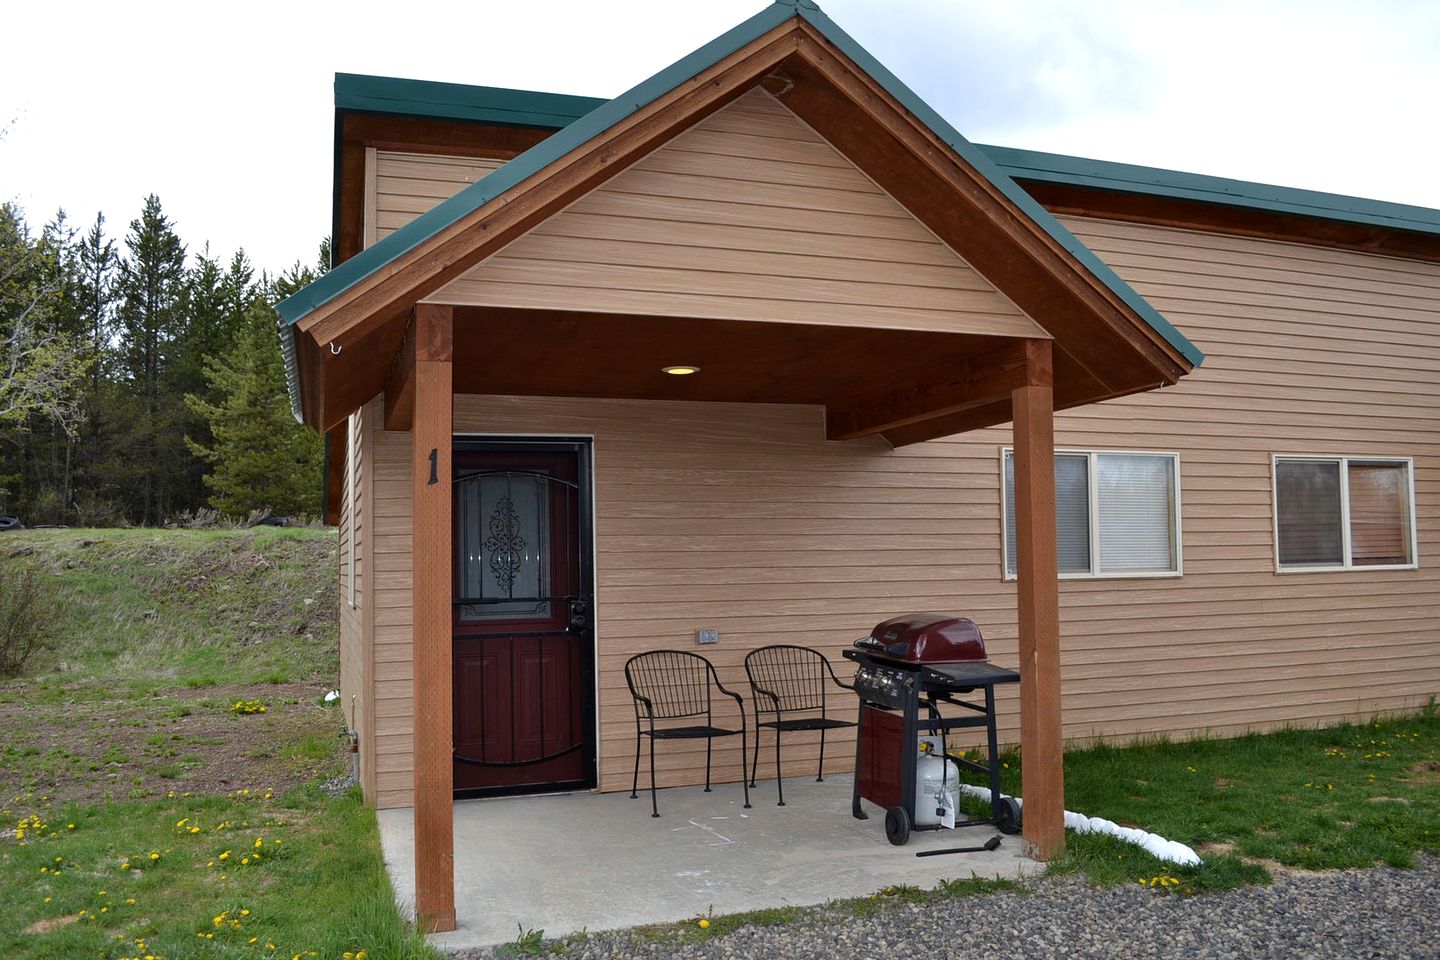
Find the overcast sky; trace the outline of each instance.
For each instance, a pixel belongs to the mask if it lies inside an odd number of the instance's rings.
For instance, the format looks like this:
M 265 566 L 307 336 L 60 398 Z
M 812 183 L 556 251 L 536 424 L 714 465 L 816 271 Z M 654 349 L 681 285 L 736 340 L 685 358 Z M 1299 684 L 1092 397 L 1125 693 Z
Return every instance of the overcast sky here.
M 616 95 L 762 8 L 763 0 L 581 0 L 430 2 L 411 0 L 223 4 L 51 1 L 10 5 L 0 75 L 0 200 L 18 200 L 35 226 L 63 207 L 82 225 L 103 210 L 113 236 L 121 236 L 147 193 L 156 192 L 193 252 L 207 242 L 222 257 L 243 245 L 258 266 L 277 270 L 300 258 L 309 263 L 330 222 L 334 72 L 355 72 L 599 96 Z M 829 15 L 972 140 L 1439 207 L 1440 2 L 1433 0 L 1243 0 L 988 0 L 821 0 Z

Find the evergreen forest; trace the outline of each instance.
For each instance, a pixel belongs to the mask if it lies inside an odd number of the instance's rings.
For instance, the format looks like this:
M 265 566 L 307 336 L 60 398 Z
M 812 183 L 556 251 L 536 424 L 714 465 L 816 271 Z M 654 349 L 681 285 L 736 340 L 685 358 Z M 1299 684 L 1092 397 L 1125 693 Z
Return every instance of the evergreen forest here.
M 29 223 L 16 203 L 0 203 L 0 510 L 30 526 L 58 524 L 91 526 L 184 524 L 215 515 L 238 520 L 269 514 L 312 517 L 320 512 L 323 440 L 293 420 L 288 401 L 273 304 L 315 278 L 329 264 L 328 244 L 321 244 L 317 265 L 295 264 L 277 274 L 258 269 L 241 250 L 226 262 L 185 243 L 153 194 L 123 232 L 112 230 L 102 213 L 88 226 L 73 225 L 62 210 L 44 224 Z

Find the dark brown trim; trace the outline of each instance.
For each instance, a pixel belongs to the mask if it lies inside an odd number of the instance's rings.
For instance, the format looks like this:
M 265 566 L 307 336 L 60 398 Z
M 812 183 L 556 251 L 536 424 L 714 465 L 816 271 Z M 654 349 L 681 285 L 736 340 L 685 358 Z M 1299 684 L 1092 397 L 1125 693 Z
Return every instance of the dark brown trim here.
M 1440 263 L 1440 236 L 1377 226 L 1190 200 L 1017 178 L 1018 183 L 1053 214 L 1124 221 L 1269 240 L 1301 243 Z
M 349 440 L 348 421 L 337 425 L 325 434 L 325 461 L 324 492 L 322 510 L 324 524 L 335 526 L 340 523 L 344 496 L 344 487 Z
M 384 429 L 391 431 L 409 431 L 413 425 L 415 409 L 416 329 L 416 324 L 413 319 L 406 327 L 405 336 L 384 390 Z

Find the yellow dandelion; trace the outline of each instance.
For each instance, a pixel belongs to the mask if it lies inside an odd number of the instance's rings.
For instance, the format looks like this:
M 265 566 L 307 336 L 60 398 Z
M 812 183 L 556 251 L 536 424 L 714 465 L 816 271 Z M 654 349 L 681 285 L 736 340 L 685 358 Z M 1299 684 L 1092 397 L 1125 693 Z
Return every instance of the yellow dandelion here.
M 76 824 L 72 823 L 68 823 L 67 828 L 68 830 L 72 830 L 76 829 Z
M 698 924 L 701 929 L 707 929 L 710 925 L 710 920 L 703 918 L 700 919 Z
M 241 860 L 242 865 L 247 865 L 250 863 L 250 859 L 247 856 L 246 858 L 242 858 L 242 862 Z
M 152 852 L 149 856 L 150 861 L 158 861 L 160 858 L 160 854 L 157 852 Z
M 137 901 L 135 898 L 127 898 L 126 903 L 129 905 L 135 905 Z
M 243 916 L 249 916 L 251 911 L 247 908 L 240 910 L 240 914 Z

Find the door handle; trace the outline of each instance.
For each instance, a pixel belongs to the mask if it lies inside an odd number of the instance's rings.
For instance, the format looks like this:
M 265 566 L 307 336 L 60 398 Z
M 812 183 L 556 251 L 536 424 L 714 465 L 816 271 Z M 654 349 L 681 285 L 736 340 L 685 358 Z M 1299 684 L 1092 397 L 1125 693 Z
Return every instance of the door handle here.
M 572 600 L 570 604 L 569 619 L 569 629 L 577 631 L 585 629 L 589 625 L 588 604 L 583 600 Z

